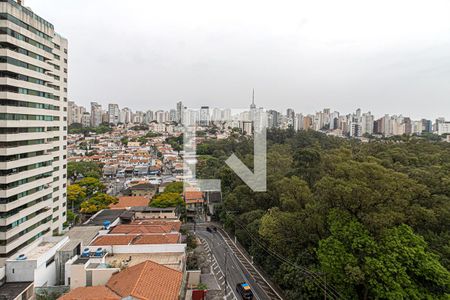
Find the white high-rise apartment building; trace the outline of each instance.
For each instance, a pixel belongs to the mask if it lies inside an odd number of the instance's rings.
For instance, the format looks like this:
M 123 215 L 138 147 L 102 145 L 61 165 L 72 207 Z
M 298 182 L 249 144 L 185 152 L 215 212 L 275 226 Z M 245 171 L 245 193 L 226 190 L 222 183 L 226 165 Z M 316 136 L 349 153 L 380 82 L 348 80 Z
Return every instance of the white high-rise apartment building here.
M 120 110 L 118 104 L 109 104 L 108 107 L 108 114 L 109 118 L 108 119 L 109 123 L 116 125 L 120 122 Z
M 66 176 L 67 166 L 66 162 L 67 116 L 67 51 L 68 47 L 67 40 L 55 33 L 53 25 L 35 14 L 31 10 L 12 0 L 0 0 L 0 97 L 2 104 L 0 108 L 0 257 L 8 257 L 17 252 L 22 248 L 42 236 L 60 232 L 66 219 Z
M 120 114 L 120 118 L 119 116 L 120 123 L 127 124 L 132 122 L 132 112 L 129 108 L 125 107 L 126 108 L 121 109 Z
M 68 101 L 68 117 L 67 115 L 68 125 L 70 125 L 76 123 L 82 123 L 81 120 L 83 115 L 86 111 L 85 107 L 76 105 L 75 102 L 71 101 Z
M 90 115 L 91 117 L 91 121 L 90 125 L 93 127 L 95 127 L 99 126 L 102 122 L 102 115 L 103 113 L 101 105 L 96 102 L 91 102 L 91 111 Z

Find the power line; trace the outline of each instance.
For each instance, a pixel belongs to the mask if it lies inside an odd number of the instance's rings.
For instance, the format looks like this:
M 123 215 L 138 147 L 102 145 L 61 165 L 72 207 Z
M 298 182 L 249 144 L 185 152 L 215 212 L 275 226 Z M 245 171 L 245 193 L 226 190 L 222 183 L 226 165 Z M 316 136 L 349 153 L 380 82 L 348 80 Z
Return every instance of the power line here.
M 254 237 L 252 235 L 245 226 L 240 223 L 234 215 L 227 211 L 226 213 L 232 216 L 236 224 L 237 224 L 247 233 L 251 240 L 258 244 L 263 250 L 276 259 L 289 265 L 295 268 L 300 270 L 305 275 L 313 279 L 313 283 L 325 293 L 329 293 L 333 298 L 337 299 L 342 298 L 341 294 L 331 285 L 323 281 L 320 275 L 302 266 L 296 264 L 286 259 L 267 247 L 260 241 Z

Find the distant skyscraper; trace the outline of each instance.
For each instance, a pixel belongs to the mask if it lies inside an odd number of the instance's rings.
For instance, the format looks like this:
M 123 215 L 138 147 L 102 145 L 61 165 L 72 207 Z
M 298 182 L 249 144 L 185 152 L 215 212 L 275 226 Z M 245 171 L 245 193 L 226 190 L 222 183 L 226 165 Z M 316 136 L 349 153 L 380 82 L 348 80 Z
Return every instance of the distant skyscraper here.
M 293 109 L 289 108 L 288 107 L 286 115 L 287 117 L 288 118 L 293 120 L 295 117 L 295 113 Z
M 176 114 L 176 120 L 178 123 L 182 123 L 183 114 L 184 108 L 183 104 L 180 100 L 178 103 L 177 101 Z
M 109 104 L 108 107 L 109 123 L 116 125 L 120 122 L 120 110 L 118 105 L 116 104 Z
M 177 110 L 173 109 L 172 108 L 169 112 L 169 121 L 172 122 L 178 122 L 178 115 Z
M 208 126 L 209 124 L 210 119 L 209 106 L 202 106 L 200 110 L 200 120 L 199 125 L 202 126 Z
M 132 122 L 132 111 L 128 107 L 124 107 L 126 108 L 121 109 L 120 114 L 120 123 L 127 124 Z
M 102 114 L 103 114 L 101 105 L 96 102 L 91 102 L 91 114 L 90 112 L 91 118 L 91 124 L 89 124 L 93 127 L 96 127 L 100 125 L 102 122 Z
M 144 120 L 144 122 L 148 124 L 152 122 L 153 120 L 154 122 L 154 115 L 153 111 L 149 110 L 145 113 Z
M 166 112 L 161 110 L 159 110 L 155 112 L 155 118 L 158 124 L 159 123 L 164 123 L 168 121 L 168 118 Z

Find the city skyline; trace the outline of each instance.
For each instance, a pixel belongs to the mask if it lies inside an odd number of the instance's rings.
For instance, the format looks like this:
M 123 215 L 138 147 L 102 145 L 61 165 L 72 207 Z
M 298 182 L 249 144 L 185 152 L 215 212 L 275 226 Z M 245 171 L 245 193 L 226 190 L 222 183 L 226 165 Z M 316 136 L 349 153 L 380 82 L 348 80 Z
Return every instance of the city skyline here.
M 381 116 L 376 116 L 369 111 L 365 112 L 359 108 L 350 113 L 344 113 L 326 108 L 313 114 L 305 114 L 301 112 L 296 112 L 291 108 L 286 109 L 286 114 L 269 108 L 257 107 L 253 97 L 248 109 L 214 108 L 216 107 L 203 106 L 198 109 L 185 107 L 181 101 L 176 103 L 176 109 L 160 110 L 134 111 L 128 107 L 120 108 L 117 104 L 109 103 L 107 109 L 103 109 L 102 105 L 96 102 L 91 102 L 90 112 L 84 107 L 70 101 L 68 107 L 68 125 L 78 123 L 85 127 L 96 127 L 106 123 L 115 125 L 148 124 L 151 131 L 171 133 L 175 131 L 183 131 L 182 126 L 189 127 L 193 125 L 204 127 L 214 126 L 222 129 L 239 128 L 246 135 L 252 135 L 263 127 L 285 129 L 292 128 L 296 131 L 310 129 L 341 137 L 362 137 L 374 135 L 386 137 L 404 135 L 420 135 L 430 133 L 441 135 L 450 135 L 450 122 L 441 116 L 432 120 L 424 118 L 417 120 L 405 115 L 395 115 L 385 114 Z
M 259 105 L 280 110 L 288 106 L 298 111 L 316 111 L 324 107 L 334 107 L 340 111 L 351 111 L 357 106 L 379 115 L 387 111 L 396 114 L 402 113 L 416 119 L 433 117 L 437 115 L 449 118 L 448 103 L 450 93 L 449 80 L 449 45 L 447 38 L 450 32 L 449 3 L 442 1 L 427 3 L 415 1 L 393 3 L 378 3 L 367 8 L 355 1 L 334 2 L 326 1 L 312 4 L 288 2 L 275 8 L 270 4 L 249 2 L 244 5 L 230 2 L 219 10 L 213 9 L 209 3 L 200 1 L 188 4 L 179 1 L 171 4 L 137 1 L 132 9 L 117 2 L 96 1 L 67 3 L 53 0 L 25 0 L 35 11 L 62 24 L 64 33 L 71 37 L 71 86 L 69 98 L 86 106 L 92 101 L 112 102 L 142 110 L 149 106 L 169 109 L 169 103 L 181 100 L 189 106 L 198 108 L 202 105 L 239 107 L 239 103 L 248 103 L 251 98 L 251 89 L 255 88 Z M 201 13 L 202 9 L 211 9 L 209 16 Z M 161 18 L 166 12 L 171 14 L 170 20 Z M 232 23 L 227 21 L 230 15 L 234 15 Z M 117 43 L 117 34 L 121 35 L 121 43 Z M 78 15 L 83 15 L 83 22 L 79 22 Z M 382 9 L 387 4 L 390 10 Z M 90 51 L 94 45 L 97 51 Z M 360 14 L 352 14 L 356 9 Z

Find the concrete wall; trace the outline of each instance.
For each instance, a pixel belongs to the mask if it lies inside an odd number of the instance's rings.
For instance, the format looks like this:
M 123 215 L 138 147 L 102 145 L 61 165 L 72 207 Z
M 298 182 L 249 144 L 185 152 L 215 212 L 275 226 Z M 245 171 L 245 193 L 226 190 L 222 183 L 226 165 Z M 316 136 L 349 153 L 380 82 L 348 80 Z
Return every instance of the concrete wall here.
M 118 272 L 121 270 L 118 268 L 106 268 L 104 269 L 91 269 L 92 273 L 92 286 L 105 285 L 114 273 Z
M 70 265 L 67 269 L 69 270 L 69 274 L 71 274 L 67 277 L 70 278 L 70 290 L 74 289 L 78 287 L 85 287 L 86 285 L 86 274 L 85 265 L 81 264 L 72 264 L 74 265 Z
M 56 283 L 56 264 L 54 260 L 47 268 L 45 263 L 34 270 L 34 276 L 35 280 L 34 283 L 35 287 L 50 286 L 54 286 Z
M 200 270 L 196 270 L 194 271 L 187 271 L 187 283 L 186 283 L 188 288 L 191 288 L 197 286 L 200 282 L 200 276 L 201 272 Z
M 37 266 L 35 260 L 28 260 L 24 261 L 7 261 L 6 268 L 6 276 L 7 282 L 13 282 L 34 281 L 34 275 L 35 275 L 34 271 Z

